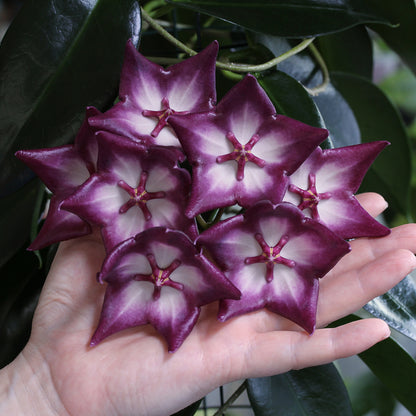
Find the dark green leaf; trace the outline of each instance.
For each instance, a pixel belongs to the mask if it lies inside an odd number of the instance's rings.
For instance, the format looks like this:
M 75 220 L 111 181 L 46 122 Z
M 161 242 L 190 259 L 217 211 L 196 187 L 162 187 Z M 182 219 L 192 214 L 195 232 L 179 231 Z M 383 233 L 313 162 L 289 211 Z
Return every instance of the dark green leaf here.
M 362 190 L 369 190 L 381 193 L 389 202 L 393 209 L 405 214 L 409 213 L 409 191 L 411 171 L 412 171 L 409 141 L 401 118 L 397 110 L 380 89 L 366 79 L 349 74 L 337 73 L 331 73 L 331 79 L 333 84 L 346 100 L 353 111 L 361 131 L 362 140 L 366 142 L 376 140 L 389 140 L 392 144 L 381 153 L 366 176 Z
M 370 411 L 380 416 L 393 416 L 395 407 L 397 403 L 394 397 L 384 384 L 371 372 L 365 372 L 364 374 L 354 377 L 351 383 L 346 382 L 353 410 L 354 416 L 367 416 Z
M 377 8 L 380 13 L 390 16 L 391 22 L 397 26 L 393 27 L 388 27 L 384 25 L 371 25 L 372 29 L 378 32 L 378 33 L 390 47 L 398 53 L 404 61 L 416 74 L 416 10 L 414 0 L 402 0 L 395 2 L 388 0 L 379 0 L 375 1 L 371 1 L 373 7 Z M 369 2 L 369 0 L 365 0 L 362 2 Z
M 179 6 L 189 7 L 197 11 L 218 17 L 257 32 L 286 37 L 297 37 L 312 36 L 339 31 L 363 23 L 389 23 L 388 15 L 369 4 L 358 0 L 262 0 L 258 1 L 244 0 L 168 0 L 169 2 Z
M 13 303 L 4 319 L 0 329 L 0 338 L 2 341 L 0 345 L 0 368 L 12 361 L 25 345 L 29 337 L 31 329 L 31 325 L 34 312 L 44 280 L 44 275 L 40 271 L 28 280 L 27 284 L 17 298 Z
M 8 261 L 12 257 L 15 252 L 21 248 L 23 244 L 27 242 L 29 238 L 34 202 L 36 200 L 39 189 L 40 181 L 34 180 L 25 185 L 23 188 L 11 195 L 0 199 L 0 229 L 2 233 L 2 237 L 0 240 L 0 267 Z
M 318 108 L 305 89 L 300 83 L 286 73 L 280 71 L 276 71 L 263 76 L 258 77 L 259 82 L 266 92 L 276 108 L 278 113 L 296 119 L 312 126 L 325 128 L 324 122 Z
M 396 342 L 391 337 L 377 344 L 368 350 L 358 355 L 371 370 L 383 383 L 390 391 L 412 414 L 416 414 L 416 397 L 415 393 L 416 385 L 416 361 Z
M 338 147 L 360 143 L 360 132 L 354 115 L 349 106 L 341 94 L 329 84 L 325 90 L 312 98 L 323 120 L 325 126 L 329 131 L 330 139 L 334 147 Z M 284 72 L 304 85 L 309 88 L 313 88 L 322 84 L 322 76 L 316 63 L 312 57 L 307 53 L 302 53 L 289 58 L 278 65 L 278 69 Z M 287 41 L 281 38 L 261 35 L 262 36 L 253 36 L 253 41 L 261 44 L 270 50 L 274 56 L 278 56 L 291 48 Z M 291 88 L 298 92 L 300 87 L 295 87 L 292 82 Z M 305 111 L 311 110 L 311 105 L 307 104 Z M 314 109 L 311 116 L 315 118 L 316 109 Z M 306 99 L 303 98 L 301 103 L 306 104 Z M 290 97 L 281 99 L 290 100 Z M 298 113 L 303 111 L 299 108 Z
M 14 303 L 21 294 L 30 279 L 32 279 L 39 271 L 37 264 L 37 260 L 34 254 L 23 249 L 21 250 L 9 261 L 0 269 L 1 273 L 0 284 L 0 327 L 2 327 L 5 319 Z
M 371 79 L 373 74 L 373 58 L 372 42 L 368 33 L 364 26 L 358 26 L 351 29 L 331 35 L 323 36 L 318 39 L 319 47 L 322 55 L 329 70 L 351 73 Z
M 202 401 L 202 399 L 201 399 L 185 408 L 186 409 L 183 409 L 171 416 L 194 416 L 197 411 Z
M 416 283 L 414 277 L 408 276 L 392 289 L 385 294 L 376 298 L 368 303 L 364 308 L 373 315 L 384 320 L 393 328 L 412 339 L 416 341 Z
M 331 137 L 334 147 L 342 147 L 357 144 L 361 142 L 361 134 L 354 114 L 349 105 L 341 94 L 334 87 L 330 82 L 325 90 L 313 98 L 321 113 Z
M 116 95 L 119 75 L 126 41 L 130 38 L 137 44 L 140 30 L 140 8 L 137 0 L 92 0 L 87 2 L 80 0 L 27 0 L 6 34 L 0 48 L 0 96 L 4 98 L 0 102 L 0 165 L 0 195 L 4 195 L 20 188 L 33 175 L 12 155 L 21 148 L 36 148 L 56 146 L 72 141 L 83 119 L 86 106 L 93 105 L 101 109 L 110 104 Z
M 315 127 L 326 128 L 325 124 L 318 108 L 304 87 L 297 81 L 285 73 L 280 71 L 276 71 L 265 76 L 260 77 L 259 81 L 261 85 L 265 90 L 279 113 L 298 120 Z M 333 143 L 329 139 L 322 145 L 327 148 L 333 147 Z
M 247 388 L 249 399 L 256 416 L 304 416 L 308 415 L 325 416 L 352 416 L 352 412 L 347 391 L 338 372 L 333 364 L 328 364 L 296 371 L 291 371 L 287 373 L 271 377 L 248 379 Z
M 395 335 L 393 331 L 391 337 L 377 344 L 358 355 L 370 369 L 388 389 L 412 414 L 416 414 L 416 395 L 414 394 L 416 387 L 416 361 L 395 339 Z M 339 320 L 330 326 L 338 326 L 360 319 L 354 315 L 350 315 Z

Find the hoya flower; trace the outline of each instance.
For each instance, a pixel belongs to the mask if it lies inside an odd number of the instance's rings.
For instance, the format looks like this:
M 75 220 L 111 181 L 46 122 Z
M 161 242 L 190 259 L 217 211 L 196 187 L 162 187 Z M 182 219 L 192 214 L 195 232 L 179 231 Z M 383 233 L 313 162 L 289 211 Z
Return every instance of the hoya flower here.
M 326 130 L 308 126 L 300 122 L 281 115 L 276 115 L 274 107 L 264 91 L 253 76 L 249 75 L 228 92 L 218 105 L 216 111 L 205 114 L 190 114 L 179 117 L 171 116 L 170 121 L 193 168 L 193 181 L 190 201 L 185 214 L 191 217 L 214 208 L 228 206 L 237 203 L 244 207 L 250 206 L 259 200 L 267 199 L 275 203 L 280 202 L 286 190 L 287 184 L 287 174 L 293 173 L 309 155 L 329 134 Z
M 62 202 L 87 180 L 96 169 L 97 147 L 94 131 L 87 122 L 88 117 L 99 114 L 99 111 L 92 107 L 88 107 L 86 112 L 86 116 L 73 145 L 66 145 L 53 148 L 30 150 L 19 150 L 15 155 L 34 171 L 40 178 L 52 194 L 46 218 L 44 223 L 38 235 L 28 248 L 30 250 L 37 250 L 57 242 L 89 234 L 91 230 L 89 224 L 74 214 L 62 209 Z
M 210 254 L 233 284 L 242 291 L 241 300 L 224 300 L 220 302 L 219 319 L 223 321 L 234 316 L 264 308 L 268 309 L 295 322 L 310 333 L 314 331 L 318 293 L 318 279 L 324 276 L 350 248 L 348 243 L 337 236 L 326 227 L 314 220 L 305 217 L 297 207 L 288 203 L 273 205 L 268 201 L 262 201 L 248 209 L 245 214 L 236 216 L 222 222 L 203 232 L 197 240 L 197 244 L 207 249 Z
M 162 147 L 147 148 L 126 138 L 107 132 L 97 132 L 98 156 L 97 172 L 74 193 L 65 200 L 62 207 L 67 210 L 76 214 L 91 224 L 101 227 L 105 245 L 108 251 L 122 241 L 133 236 L 146 229 L 157 226 L 165 226 L 184 231 L 193 238 L 197 237 L 195 221 L 188 218 L 183 214 L 190 185 L 190 177 L 187 171 L 176 166 L 180 151 Z
M 339 148 L 322 150 L 318 147 L 312 154 L 290 178 L 290 184 L 284 200 L 295 204 L 308 216 L 323 223 L 342 238 L 346 239 L 360 237 L 373 237 L 386 235 L 390 232 L 389 228 L 385 227 L 367 213 L 354 196 L 358 189 L 368 168 L 380 152 L 389 144 L 385 141 L 372 142 Z
M 109 131 L 143 143 L 147 145 L 152 144 L 181 147 L 174 133 L 169 127 L 169 119 L 172 114 L 180 115 L 195 112 L 211 110 L 215 104 L 216 97 L 215 82 L 215 63 L 219 45 L 215 41 L 198 54 L 166 69 L 148 60 L 136 50 L 130 40 L 127 44 L 120 82 L 119 101 L 115 106 L 101 115 L 90 119 L 90 124 L 97 128 Z
M 108 283 L 98 328 L 92 338 L 91 345 L 95 345 L 108 336 L 124 329 L 141 325 L 150 324 L 167 340 L 169 351 L 173 352 L 179 347 L 191 331 L 196 322 L 200 312 L 200 307 L 217 300 L 229 297 L 235 299 L 239 297 L 239 292 L 225 277 L 222 272 L 208 261 L 196 248 L 192 242 L 184 233 L 160 227 L 156 227 L 145 231 L 123 242 L 112 251 L 104 261 L 99 277 L 99 281 Z

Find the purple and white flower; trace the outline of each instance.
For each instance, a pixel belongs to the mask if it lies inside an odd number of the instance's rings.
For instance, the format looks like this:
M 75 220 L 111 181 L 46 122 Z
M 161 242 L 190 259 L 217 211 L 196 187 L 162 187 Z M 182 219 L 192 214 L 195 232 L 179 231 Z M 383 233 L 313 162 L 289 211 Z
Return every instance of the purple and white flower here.
M 152 147 L 148 148 L 123 137 L 107 132 L 98 132 L 97 136 L 98 146 L 98 159 L 97 172 L 91 176 L 89 180 L 73 194 L 65 200 L 62 206 L 65 210 L 75 213 L 89 223 L 101 227 L 103 239 L 108 251 L 120 242 L 137 234 L 146 229 L 157 226 L 165 226 L 183 231 L 193 238 L 197 235 L 195 221 L 186 217 L 183 213 L 186 205 L 190 186 L 190 177 L 187 171 L 177 166 L 178 156 L 182 154 L 178 150 L 162 147 Z
M 192 188 L 190 201 L 185 214 L 191 217 L 214 208 L 229 206 L 237 203 L 244 207 L 249 206 L 260 200 L 269 200 L 276 204 L 281 201 L 287 187 L 287 175 L 293 173 L 309 155 L 329 134 L 326 130 L 308 126 L 300 122 L 281 115 L 276 115 L 274 107 L 264 91 L 253 76 L 248 75 L 225 96 L 218 105 L 215 112 L 204 114 L 191 114 L 178 117 L 174 115 L 170 119 L 170 123 L 176 132 L 184 150 L 193 168 Z
M 109 131 L 129 138 L 147 145 L 155 144 L 159 145 L 181 147 L 175 134 L 169 127 L 169 117 L 174 114 L 178 116 L 194 112 L 208 111 L 213 109 L 216 100 L 215 77 L 215 65 L 218 48 L 218 43 L 214 42 L 198 54 L 166 69 L 148 60 L 136 50 L 132 43 L 128 42 L 126 48 L 120 83 L 119 97 L 120 101 L 109 110 L 101 115 L 90 119 L 90 124 L 96 128 Z
M 220 304 L 219 319 L 223 321 L 237 315 L 265 308 L 293 321 L 310 333 L 314 331 L 319 286 L 318 279 L 323 277 L 350 249 L 350 245 L 318 222 L 305 217 L 297 207 L 288 203 L 274 205 L 264 200 L 249 208 L 245 213 L 221 222 L 205 231 L 198 237 L 196 244 L 206 249 L 232 283 L 241 290 L 242 295 L 240 300 L 222 300 Z
M 226 278 L 223 273 L 206 259 L 184 233 L 160 227 L 156 227 L 145 231 L 117 246 L 105 259 L 99 277 L 100 282 L 108 283 L 99 324 L 90 344 L 95 345 L 108 336 L 124 329 L 147 324 L 151 324 L 166 339 L 170 352 L 176 351 L 190 333 L 198 318 L 201 306 L 223 298 L 237 299 L 241 293 Z
M 391 231 L 369 215 L 359 203 L 354 195 L 357 191 L 367 170 L 378 155 L 389 143 L 385 141 L 377 141 L 357 145 L 325 150 L 317 148 L 307 160 L 289 178 L 290 183 L 284 200 L 295 204 L 308 216 L 324 224 L 342 238 L 373 237 L 386 235 Z

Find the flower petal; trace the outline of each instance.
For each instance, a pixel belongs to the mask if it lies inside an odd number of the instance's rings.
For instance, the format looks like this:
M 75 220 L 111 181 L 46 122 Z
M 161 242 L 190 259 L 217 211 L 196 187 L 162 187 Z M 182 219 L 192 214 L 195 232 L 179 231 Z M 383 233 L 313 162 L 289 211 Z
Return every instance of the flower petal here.
M 61 199 L 53 196 L 50 201 L 47 216 L 38 234 L 28 248 L 28 250 L 39 250 L 52 244 L 90 234 L 91 232 L 91 228 L 88 223 L 83 220 L 76 215 L 67 211 L 60 209 Z
M 16 156 L 21 160 L 35 172 L 54 195 L 67 195 L 75 190 L 75 188 L 87 180 L 89 176 L 89 172 L 84 161 L 77 152 L 73 145 L 58 146 L 60 147 L 42 149 L 28 150 L 21 150 L 16 152 Z

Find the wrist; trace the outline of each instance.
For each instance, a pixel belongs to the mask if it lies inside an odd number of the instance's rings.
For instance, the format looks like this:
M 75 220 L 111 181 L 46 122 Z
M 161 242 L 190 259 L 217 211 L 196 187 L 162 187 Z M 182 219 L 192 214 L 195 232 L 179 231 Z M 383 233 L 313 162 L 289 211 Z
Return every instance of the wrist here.
M 41 358 L 36 359 L 35 354 L 25 350 L 11 363 L 0 371 L 0 415 L 7 414 L 19 416 L 59 416 L 68 415 L 60 402 L 55 390 L 54 385 L 46 365 Z

